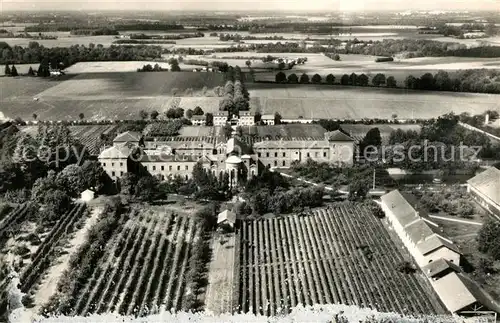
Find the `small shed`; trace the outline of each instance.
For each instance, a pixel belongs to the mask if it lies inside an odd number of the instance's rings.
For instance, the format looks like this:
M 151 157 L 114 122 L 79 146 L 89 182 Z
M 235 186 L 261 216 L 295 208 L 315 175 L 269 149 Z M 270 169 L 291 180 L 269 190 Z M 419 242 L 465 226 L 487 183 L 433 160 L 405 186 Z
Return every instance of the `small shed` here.
M 218 227 L 228 227 L 232 229 L 233 229 L 236 223 L 236 215 L 234 212 L 227 210 L 224 211 L 218 214 L 218 216 L 217 223 Z
M 81 193 L 81 200 L 85 202 L 88 202 L 94 199 L 95 195 L 95 192 L 89 189 L 87 189 Z

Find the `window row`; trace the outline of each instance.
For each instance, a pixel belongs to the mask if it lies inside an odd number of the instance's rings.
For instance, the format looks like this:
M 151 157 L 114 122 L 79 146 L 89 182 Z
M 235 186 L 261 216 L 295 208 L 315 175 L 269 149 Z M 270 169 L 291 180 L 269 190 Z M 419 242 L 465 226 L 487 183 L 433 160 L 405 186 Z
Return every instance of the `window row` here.
M 319 158 L 320 156 L 320 152 L 314 152 L 314 157 Z M 265 157 L 269 158 L 271 153 L 267 152 L 265 153 Z M 263 157 L 264 154 L 260 152 L 258 152 L 258 157 Z M 327 153 L 325 150 L 323 153 L 323 157 L 327 158 Z M 286 154 L 287 156 L 286 152 L 282 152 L 282 157 L 287 157 Z M 278 156 L 278 152 L 275 152 L 274 155 L 275 158 L 279 157 Z M 307 157 L 311 157 L 311 153 L 309 152 L 306 153 Z M 295 152 L 296 155 L 300 153 L 299 152 Z
M 152 171 L 156 171 L 158 166 L 154 165 L 150 167 Z M 184 168 L 184 170 L 189 171 L 189 165 L 185 165 Z M 171 165 L 169 165 L 168 168 L 169 171 L 171 171 L 173 170 L 173 166 Z M 165 166 L 163 165 L 160 167 L 161 171 L 163 171 L 165 170 Z M 181 166 L 179 165 L 177 165 L 177 171 L 179 171 L 181 170 Z M 148 165 L 144 165 L 145 170 L 149 170 L 148 167 Z
M 113 162 L 111 162 L 111 167 L 114 167 L 115 165 L 115 163 Z M 123 167 L 123 162 L 121 162 L 119 163 L 120 167 Z M 103 165 L 101 166 L 106 167 L 106 163 L 105 162 L 101 164 Z

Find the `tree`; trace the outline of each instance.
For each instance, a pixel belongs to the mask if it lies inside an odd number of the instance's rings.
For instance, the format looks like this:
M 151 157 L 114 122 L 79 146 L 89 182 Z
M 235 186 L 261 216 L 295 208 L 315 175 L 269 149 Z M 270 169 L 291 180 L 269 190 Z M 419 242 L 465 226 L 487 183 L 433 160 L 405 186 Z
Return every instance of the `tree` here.
M 148 112 L 144 110 L 140 110 L 139 115 L 142 120 L 146 120 L 148 117 Z
M 278 83 L 285 83 L 287 80 L 287 78 L 285 74 L 286 73 L 280 72 L 276 74 L 275 78 L 275 82 Z
M 49 63 L 48 59 L 44 58 L 41 62 L 38 69 L 37 76 L 42 77 L 48 77 L 50 76 L 50 72 Z
M 364 74 L 362 74 L 358 76 L 357 80 L 357 84 L 361 86 L 367 86 L 369 83 L 369 78 Z
M 84 114 L 83 113 L 79 113 L 79 115 L 78 116 L 81 121 L 84 119 Z
M 297 84 L 299 80 L 298 79 L 297 75 L 294 73 L 293 73 L 289 75 L 287 79 L 288 83 L 293 84 Z
M 311 80 L 313 84 L 320 84 L 322 79 L 320 75 L 319 74 L 315 74 L 312 78 Z
M 132 196 L 135 192 L 134 189 L 137 183 L 138 179 L 136 175 L 132 173 L 128 172 L 121 176 L 121 177 L 119 181 L 121 194 Z
M 38 117 L 39 116 L 35 113 L 33 113 L 32 118 L 34 118 L 32 119 L 36 121 Z
M 477 237 L 479 251 L 487 254 L 496 260 L 500 260 L 500 239 L 497 238 L 500 237 L 500 222 L 490 219 L 481 227 L 481 228 Z
M 386 83 L 387 87 L 393 88 L 397 87 L 397 83 L 396 79 L 392 76 L 390 76 L 386 79 Z
M 171 67 L 171 71 L 174 72 L 179 72 L 181 71 L 178 60 L 173 58 L 171 59 L 169 59 L 168 62 L 169 63 Z
M 340 61 L 341 60 L 339 55 L 337 54 L 335 54 L 333 58 L 335 61 Z
M 87 185 L 88 182 L 86 178 L 87 174 L 84 173 L 82 168 L 76 164 L 72 164 L 65 167 L 61 172 L 57 174 L 57 182 L 60 187 L 64 188 L 65 192 L 68 192 L 69 195 L 73 197 L 78 197 L 81 192 L 88 188 Z
M 196 106 L 194 110 L 193 111 L 193 115 L 203 115 L 204 113 L 204 111 L 200 108 L 202 107 Z
M 8 64 L 5 65 L 5 70 L 4 74 L 8 76 L 12 75 L 11 74 L 11 70 Z
M 348 85 L 349 83 L 349 75 L 345 74 L 341 77 L 341 82 L 340 80 L 341 85 Z
M 452 81 L 449 76 L 449 74 L 445 71 L 440 71 L 435 75 L 434 80 L 435 88 L 438 90 L 444 91 L 448 91 L 452 90 Z
M 91 160 L 86 160 L 81 167 L 83 174 L 85 174 L 85 187 L 93 190 L 97 193 L 112 193 L 114 184 L 112 180 L 103 169 L 101 164 L 97 161 Z
M 373 77 L 372 82 L 373 85 L 378 87 L 379 86 L 386 84 L 386 76 L 380 72 Z
M 193 110 L 189 109 L 186 111 L 186 118 L 190 119 L 192 118 L 194 113 L 193 114 Z
M 335 83 L 335 76 L 332 74 L 328 74 L 326 78 L 326 83 L 332 85 Z
M 281 121 L 282 117 L 281 116 L 277 111 L 274 116 L 274 124 L 277 125 L 281 124 Z
M 30 65 L 28 72 L 28 76 L 35 76 L 35 73 L 32 67 Z
M 135 188 L 135 196 L 143 201 L 153 201 L 156 197 L 156 193 L 158 192 L 158 188 L 159 182 L 157 178 L 152 176 L 142 176 L 138 181 Z
M 434 76 L 430 73 L 426 73 L 420 77 L 420 88 L 426 90 L 431 90 L 435 89 L 435 81 Z
M 357 85 L 358 83 L 357 77 L 358 79 L 358 77 L 356 73 L 352 73 L 349 77 L 349 85 Z
M 159 115 L 159 112 L 155 110 L 154 110 L 150 113 L 150 117 L 152 120 L 156 120 Z
M 309 76 L 305 73 L 303 73 L 300 78 L 300 81 L 298 81 L 302 84 L 308 84 L 309 82 Z
M 409 75 L 405 80 L 405 88 L 410 89 L 417 89 L 417 80 L 413 75 Z
M 352 201 L 359 200 L 363 200 L 367 195 L 369 191 L 369 183 L 367 180 L 361 179 L 354 179 L 349 186 L 349 190 L 348 199 Z
M 360 153 L 364 154 L 366 147 L 370 146 L 379 147 L 381 146 L 382 142 L 382 141 L 379 129 L 376 127 L 370 129 L 362 140 L 359 145 L 360 147 Z
M 206 113 L 206 126 L 213 126 L 213 114 L 211 113 Z
M 251 62 L 250 60 L 247 60 L 245 63 L 248 68 L 250 68 L 252 63 Z
M 231 138 L 233 130 L 231 126 L 232 125 L 226 124 L 225 124 L 222 129 L 224 134 L 225 138 Z
M 11 73 L 10 75 L 14 77 L 19 76 L 17 69 L 14 64 L 13 66 L 12 64 Z

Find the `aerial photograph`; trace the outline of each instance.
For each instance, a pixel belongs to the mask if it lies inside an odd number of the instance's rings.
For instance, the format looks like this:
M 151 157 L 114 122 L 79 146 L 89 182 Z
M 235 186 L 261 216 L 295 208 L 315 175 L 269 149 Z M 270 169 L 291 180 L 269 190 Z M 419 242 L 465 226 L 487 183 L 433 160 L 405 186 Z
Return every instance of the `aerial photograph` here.
M 0 323 L 129 323 L 138 322 L 245 323 L 500 323 L 500 0 L 397 0 L 144 0 L 0 0 Z

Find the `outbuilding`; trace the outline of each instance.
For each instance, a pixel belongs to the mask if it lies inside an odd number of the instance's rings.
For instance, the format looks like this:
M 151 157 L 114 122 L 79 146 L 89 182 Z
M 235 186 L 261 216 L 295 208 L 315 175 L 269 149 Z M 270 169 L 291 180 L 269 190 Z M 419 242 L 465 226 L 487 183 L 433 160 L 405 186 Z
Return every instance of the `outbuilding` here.
M 89 189 L 88 189 L 84 191 L 79 195 L 81 196 L 81 200 L 85 202 L 89 202 L 93 200 L 95 197 L 95 192 Z
M 219 228 L 225 228 L 234 229 L 236 222 L 236 215 L 234 212 L 227 210 L 224 211 L 218 214 L 218 217 L 217 224 Z

